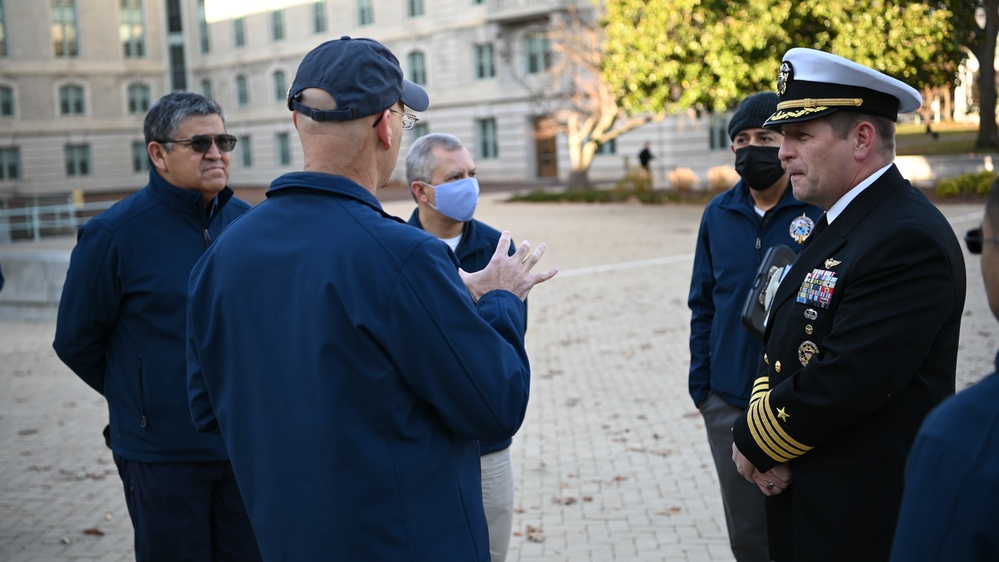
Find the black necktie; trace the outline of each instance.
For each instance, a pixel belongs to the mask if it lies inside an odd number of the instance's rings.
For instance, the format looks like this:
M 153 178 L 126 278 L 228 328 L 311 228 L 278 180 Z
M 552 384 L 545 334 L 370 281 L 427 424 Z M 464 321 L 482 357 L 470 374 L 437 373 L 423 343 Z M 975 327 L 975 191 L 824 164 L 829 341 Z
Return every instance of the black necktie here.
M 820 218 L 814 229 L 805 241 L 802 247 L 803 250 L 806 247 L 825 230 L 828 225 L 827 215 L 824 213 Z

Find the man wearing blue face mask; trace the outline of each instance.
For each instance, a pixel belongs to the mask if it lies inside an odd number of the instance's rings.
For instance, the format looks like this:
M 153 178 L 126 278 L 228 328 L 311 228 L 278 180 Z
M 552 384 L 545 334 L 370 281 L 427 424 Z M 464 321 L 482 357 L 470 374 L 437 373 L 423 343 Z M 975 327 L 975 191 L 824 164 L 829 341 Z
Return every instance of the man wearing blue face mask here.
M 475 177 L 475 163 L 469 152 L 455 135 L 432 133 L 419 138 L 412 144 L 406 159 L 407 180 L 417 206 L 409 220 L 409 224 L 422 229 L 446 242 L 458 259 L 461 268 L 469 273 L 479 271 L 487 265 L 495 250 L 501 233 L 488 225 L 472 218 L 478 202 L 479 186 Z M 480 442 L 480 458 L 483 504 L 488 526 L 491 560 L 495 562 L 505 562 L 512 529 L 513 505 L 513 477 L 510 449 L 512 437 L 499 442 Z M 511 242 L 510 254 L 514 254 L 515 248 Z
M 778 154 L 783 135 L 761 127 L 776 108 L 778 96 L 771 92 L 762 92 L 745 98 L 730 121 L 728 129 L 736 157 L 735 168 L 742 179 L 734 187 L 718 195 L 705 208 L 698 237 L 688 304 L 691 310 L 689 392 L 704 421 L 710 447 L 718 474 L 731 547 L 737 562 L 769 562 L 764 501 L 766 496 L 739 474 L 731 459 L 733 438 L 732 427 L 737 417 L 744 416 L 762 349 L 762 341 L 744 328 L 740 320 L 742 306 L 766 251 L 775 244 L 784 244 L 797 252 L 812 230 L 822 209 L 795 200 Z

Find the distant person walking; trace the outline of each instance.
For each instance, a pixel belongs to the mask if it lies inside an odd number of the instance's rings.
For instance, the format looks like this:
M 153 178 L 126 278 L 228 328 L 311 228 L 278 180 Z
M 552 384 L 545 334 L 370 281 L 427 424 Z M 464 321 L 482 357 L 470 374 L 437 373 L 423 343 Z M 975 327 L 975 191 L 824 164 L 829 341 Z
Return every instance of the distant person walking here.
M 655 158 L 650 149 L 650 143 L 645 141 L 643 148 L 638 155 L 641 167 L 646 177 L 651 178 L 650 169 L 650 161 Z

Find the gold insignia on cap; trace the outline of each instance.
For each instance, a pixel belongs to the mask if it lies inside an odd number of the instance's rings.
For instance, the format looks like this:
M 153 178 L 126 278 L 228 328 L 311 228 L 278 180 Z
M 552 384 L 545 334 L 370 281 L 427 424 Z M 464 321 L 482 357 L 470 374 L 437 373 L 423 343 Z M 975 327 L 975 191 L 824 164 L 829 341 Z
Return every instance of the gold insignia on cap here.
M 807 109 L 820 109 L 824 110 L 830 107 L 860 107 L 865 101 L 861 98 L 805 98 L 779 102 L 776 109 L 782 110 L 802 108 Z
M 781 365 L 780 361 L 777 361 L 775 364 L 775 371 L 778 373 L 780 373 L 781 369 Z
M 786 407 L 782 408 L 778 408 L 777 413 L 778 411 L 778 417 L 779 417 L 781 421 L 786 422 L 790 415 L 786 413 Z
M 834 258 L 830 258 L 826 260 L 825 260 L 824 264 L 826 269 L 830 269 L 842 263 L 840 262 L 842 261 L 836 260 Z
M 793 77 L 793 68 L 790 62 L 783 61 L 780 66 L 777 84 L 777 93 L 780 95 L 784 95 L 786 91 L 788 83 Z
M 810 360 L 815 354 L 819 353 L 819 348 L 815 343 L 806 340 L 799 345 L 798 352 L 798 356 L 799 360 L 803 366 L 807 366 Z

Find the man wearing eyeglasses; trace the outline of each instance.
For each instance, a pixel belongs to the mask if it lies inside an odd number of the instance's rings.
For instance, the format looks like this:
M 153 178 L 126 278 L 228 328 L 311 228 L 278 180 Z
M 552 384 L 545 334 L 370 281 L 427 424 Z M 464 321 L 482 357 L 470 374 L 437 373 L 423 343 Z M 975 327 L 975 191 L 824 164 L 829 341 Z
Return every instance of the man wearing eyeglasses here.
M 995 501 L 999 494 L 999 407 L 999 356 L 997 356 L 996 371 L 973 386 L 948 399 L 928 415 L 919 432 L 907 459 L 904 494 L 892 550 L 892 562 L 925 562 L 941 560 L 960 560 L 964 562 L 985 562 L 999 560 L 999 510 Z M 990 310 L 999 319 L 999 179 L 992 184 L 987 198 L 982 226 L 968 232 L 965 239 L 969 252 L 981 255 L 981 271 Z
M 417 139 L 410 147 L 406 160 L 406 177 L 413 197 L 417 204 L 408 222 L 444 241 L 454 253 L 463 271 L 478 272 L 487 266 L 502 234 L 491 226 L 473 218 L 477 206 L 479 190 L 474 159 L 456 136 L 443 133 L 431 133 Z M 479 442 L 483 504 L 489 531 L 489 548 L 492 562 L 505 562 L 511 536 L 514 504 L 514 486 L 510 447 L 513 437 L 497 441 Z M 513 254 L 517 250 L 511 242 L 508 253 Z
M 189 383 L 192 414 L 200 429 L 221 431 L 265 560 L 489 560 L 488 532 L 482 504 L 478 441 L 503 441 L 514 434 L 524 419 L 529 395 L 530 369 L 523 343 L 527 293 L 557 272 L 531 273 L 545 249 L 524 242 L 509 256 L 510 234 L 501 235 L 486 269 L 464 274 L 444 242 L 385 213 L 374 193 L 391 180 L 404 130 L 414 122 L 406 110 L 425 111 L 430 103 L 425 90 L 405 79 L 396 56 L 375 40 L 345 37 L 321 44 L 303 58 L 289 93 L 289 107 L 303 147 L 305 170 L 274 179 L 264 202 L 228 228 L 192 271 L 189 305 Z
M 176 91 L 158 100 L 145 116 L 144 132 L 151 169 L 146 187 L 119 202 L 80 228 L 60 301 L 54 348 L 65 364 L 107 400 L 111 422 L 105 434 L 123 482 L 128 510 L 134 527 L 136 560 L 260 560 L 259 553 L 221 435 L 199 432 L 193 424 L 187 398 L 185 342 L 187 289 L 191 268 L 227 225 L 250 208 L 228 188 L 229 154 L 237 140 L 226 132 L 223 110 L 216 102 L 194 93 Z

